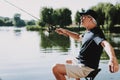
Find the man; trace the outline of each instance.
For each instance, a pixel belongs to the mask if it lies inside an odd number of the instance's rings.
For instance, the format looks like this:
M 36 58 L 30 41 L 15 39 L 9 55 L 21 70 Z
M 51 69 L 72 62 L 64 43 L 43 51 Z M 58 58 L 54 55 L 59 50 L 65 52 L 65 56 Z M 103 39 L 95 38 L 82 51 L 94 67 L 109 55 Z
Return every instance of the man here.
M 86 28 L 86 32 L 85 33 L 80 35 L 78 34 L 65 29 L 59 28 L 60 29 L 56 29 L 56 32 L 62 35 L 68 36 L 74 38 L 75 40 L 82 41 L 82 45 L 77 59 L 78 59 L 77 63 L 73 64 L 72 65 L 73 61 L 71 60 L 69 60 L 65 61 L 69 64 L 56 64 L 53 68 L 53 73 L 56 79 L 57 80 L 66 80 L 66 74 L 69 77 L 76 78 L 76 80 L 80 80 L 80 78 L 86 77 L 90 72 L 98 68 L 99 66 L 100 57 L 102 53 L 103 49 L 104 47 L 104 49 L 108 55 L 110 59 L 109 62 L 109 68 L 110 72 L 112 72 L 113 73 L 118 71 L 119 69 L 119 65 L 116 57 L 115 54 L 113 47 L 107 42 L 102 31 L 98 26 L 97 28 L 97 23 L 96 21 L 97 17 L 97 13 L 95 11 L 91 10 L 87 10 L 86 12 L 82 13 L 79 14 L 83 17 L 81 17 L 81 25 Z

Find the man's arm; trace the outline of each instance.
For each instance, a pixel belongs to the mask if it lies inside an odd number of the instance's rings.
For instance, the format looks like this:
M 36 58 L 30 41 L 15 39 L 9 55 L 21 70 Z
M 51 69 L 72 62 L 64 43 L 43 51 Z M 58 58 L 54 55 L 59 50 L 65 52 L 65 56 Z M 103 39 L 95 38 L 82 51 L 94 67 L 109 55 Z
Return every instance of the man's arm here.
M 59 28 L 55 30 L 57 33 L 63 35 L 71 37 L 76 40 L 79 41 L 82 39 L 82 36 L 76 33 L 62 28 Z
M 110 72 L 112 72 L 113 73 L 118 71 L 119 70 L 119 66 L 115 53 L 113 48 L 110 44 L 110 43 L 105 40 L 101 42 L 101 44 L 108 55 L 110 59 L 109 62 L 109 68 Z

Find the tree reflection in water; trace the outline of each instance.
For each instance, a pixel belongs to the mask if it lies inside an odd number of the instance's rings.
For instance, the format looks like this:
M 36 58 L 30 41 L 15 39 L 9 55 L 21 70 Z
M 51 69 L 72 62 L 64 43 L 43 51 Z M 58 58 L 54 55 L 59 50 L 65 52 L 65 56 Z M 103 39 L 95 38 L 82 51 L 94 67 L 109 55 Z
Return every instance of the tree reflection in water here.
M 71 41 L 69 37 L 61 36 L 63 35 L 58 35 L 58 34 L 54 32 L 54 33 L 47 34 L 47 35 L 43 32 L 42 31 L 39 33 L 41 38 L 40 39 L 40 47 L 44 48 L 42 50 L 45 52 L 50 52 L 48 51 L 53 52 L 55 51 L 60 52 L 68 52 L 68 50 L 69 50 L 71 45 Z M 119 47 L 120 43 L 120 39 L 118 38 L 120 38 L 120 34 L 110 33 L 106 33 L 105 35 L 107 40 L 109 41 L 114 48 L 116 53 L 116 55 L 120 62 L 120 45 Z M 104 50 L 101 58 L 102 59 L 107 60 L 109 58 L 105 52 Z M 76 46 L 76 43 L 75 43 L 76 48 L 79 47 L 81 46 Z M 81 44 L 79 43 L 77 43 L 77 44 Z

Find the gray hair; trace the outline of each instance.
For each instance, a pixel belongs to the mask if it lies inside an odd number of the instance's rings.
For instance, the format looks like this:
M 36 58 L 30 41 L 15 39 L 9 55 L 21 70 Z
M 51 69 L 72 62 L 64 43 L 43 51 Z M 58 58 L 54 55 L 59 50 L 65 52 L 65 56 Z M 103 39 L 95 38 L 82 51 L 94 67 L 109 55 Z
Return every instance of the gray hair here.
M 97 25 L 97 21 L 92 17 L 93 22 Z
M 89 15 L 92 19 L 92 20 L 97 26 L 97 21 L 94 19 L 96 18 L 94 18 L 90 15 Z

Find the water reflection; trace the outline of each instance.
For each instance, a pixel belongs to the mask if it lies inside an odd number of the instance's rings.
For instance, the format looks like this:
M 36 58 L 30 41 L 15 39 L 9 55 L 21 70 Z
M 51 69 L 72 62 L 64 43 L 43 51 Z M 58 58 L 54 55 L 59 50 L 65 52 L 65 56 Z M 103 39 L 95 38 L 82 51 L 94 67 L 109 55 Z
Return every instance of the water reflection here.
M 63 63 L 65 59 L 69 57 L 69 53 L 72 53 L 76 55 L 79 53 L 79 49 L 81 46 L 79 42 L 77 42 L 71 38 L 61 36 L 55 33 L 49 34 L 46 32 L 36 32 L 26 31 L 26 29 L 25 28 L 21 28 L 20 31 L 17 29 L 13 27 L 0 27 L 0 48 L 0 78 L 3 80 L 55 80 L 52 78 L 54 78 L 52 73 L 51 71 L 51 67 L 56 63 L 61 62 Z M 119 47 L 120 42 L 119 37 L 120 39 L 120 34 L 111 34 L 107 35 L 107 38 L 114 47 L 116 51 L 117 49 L 118 51 L 116 55 L 120 60 L 120 55 L 119 51 L 120 49 L 120 45 Z M 107 55 L 103 53 L 102 58 L 107 59 L 108 59 Z M 67 52 L 67 56 L 62 54 L 66 54 Z M 104 69 L 104 64 L 103 67 Z M 105 69 L 106 71 L 106 68 Z M 46 77 L 47 76 L 49 77 Z
M 41 39 L 40 42 L 41 40 L 40 47 L 42 47 L 44 51 L 50 51 L 51 50 L 52 51 L 57 50 L 61 52 L 67 52 L 70 46 L 70 39 L 67 37 L 60 35 L 58 35 L 58 34 L 54 32 L 55 33 L 49 34 L 49 32 L 46 36 L 46 32 L 40 31 L 39 33 L 41 38 L 39 39 Z
M 73 50 L 74 49 L 78 48 L 78 50 L 80 46 L 77 45 L 81 43 L 74 42 L 76 41 L 71 41 L 71 39 L 67 37 L 59 35 L 56 33 L 48 34 L 50 33 L 42 32 L 42 30 L 39 34 L 41 38 L 40 42 L 41 40 L 40 47 L 42 47 L 44 52 L 52 52 L 56 51 L 65 52 L 69 52 L 69 49 Z M 119 47 L 120 43 L 120 39 L 118 38 L 120 38 L 120 34 L 110 33 L 105 33 L 106 39 L 110 42 L 113 47 L 114 47 L 115 51 L 116 54 L 118 59 L 120 59 L 120 45 Z M 102 59 L 109 59 L 109 58 L 105 51 L 104 50 L 101 58 Z M 76 47 L 71 47 L 74 46 Z
M 1 37 L 1 40 L 5 38 L 7 38 L 8 38 L 9 42 L 11 38 L 9 39 L 9 37 L 16 37 L 17 37 L 17 39 L 17 41 L 19 36 L 19 39 L 24 40 L 23 43 L 27 43 L 24 41 L 28 41 L 27 42 L 31 40 L 28 40 L 29 35 L 33 36 L 34 40 L 36 38 L 40 40 L 35 40 L 39 42 L 38 43 L 36 42 L 37 43 L 39 47 L 40 53 L 58 53 L 62 52 L 71 53 L 69 52 L 74 53 L 79 53 L 80 43 L 73 40 L 71 38 L 60 35 L 58 35 L 58 34 L 54 32 L 50 34 L 48 32 L 40 31 L 36 36 L 32 34 L 35 33 L 35 34 L 38 32 L 29 32 L 25 30 L 27 29 L 23 28 L 7 27 L 1 27 L 0 29 L 1 35 L 0 33 Z M 112 45 L 114 48 L 118 59 L 120 59 L 120 34 L 116 33 L 118 34 L 112 33 L 105 33 L 105 35 L 107 39 Z M 101 58 L 102 59 L 108 59 L 108 57 L 106 53 L 104 51 Z M 13 44 L 11 40 L 12 45 L 15 45 L 16 47 L 15 41 L 12 39 L 16 39 L 16 38 L 11 39 L 14 41 Z M 3 38 L 2 35 L 4 36 L 4 37 Z M 8 37 L 6 37 L 5 36 L 9 36 Z M 34 45 L 38 46 L 35 44 L 34 44 Z M 4 39 L 3 41 L 5 41 Z
M 21 29 L 17 28 L 19 29 L 16 29 L 14 30 L 15 36 L 20 36 L 21 34 Z

